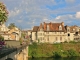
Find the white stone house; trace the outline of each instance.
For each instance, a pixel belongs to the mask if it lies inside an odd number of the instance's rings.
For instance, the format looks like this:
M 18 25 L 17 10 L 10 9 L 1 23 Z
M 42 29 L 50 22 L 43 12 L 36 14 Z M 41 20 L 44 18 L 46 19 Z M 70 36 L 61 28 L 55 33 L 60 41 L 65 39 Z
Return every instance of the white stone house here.
M 10 34 L 8 32 L 9 29 L 7 28 L 5 24 L 1 24 L 0 27 L 0 35 L 4 37 L 4 40 L 8 40 L 10 38 Z
M 64 26 L 64 22 L 58 23 L 53 23 L 49 22 L 51 23 L 45 23 L 44 21 L 43 25 L 41 22 L 40 26 L 34 26 L 32 32 L 32 39 L 34 42 L 47 43 L 58 43 L 67 41 L 68 42 L 73 41 L 75 38 L 75 33 L 78 32 L 79 32 L 79 27 L 75 26 Z M 78 37 L 78 36 L 77 35 L 77 37 Z
M 34 26 L 33 28 L 32 35 L 32 39 L 33 41 L 37 41 L 38 43 L 38 41 L 42 43 L 58 43 L 63 42 L 67 39 L 65 39 L 66 37 L 64 25 L 63 21 L 62 23 L 53 23 L 49 22 L 51 23 L 45 23 L 45 21 L 43 25 L 41 22 L 40 26 Z

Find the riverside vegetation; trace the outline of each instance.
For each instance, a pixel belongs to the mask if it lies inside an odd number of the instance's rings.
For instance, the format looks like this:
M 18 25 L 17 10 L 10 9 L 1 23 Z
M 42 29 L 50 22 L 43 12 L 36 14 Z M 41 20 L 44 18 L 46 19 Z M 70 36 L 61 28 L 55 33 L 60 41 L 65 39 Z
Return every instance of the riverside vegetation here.
M 42 43 L 36 44 L 38 43 L 33 43 L 33 44 L 29 46 L 29 55 L 28 53 L 29 57 L 33 57 L 31 58 L 43 57 L 56 57 L 54 58 L 58 57 L 56 58 L 61 57 L 75 57 L 80 56 L 80 42 L 72 42 L 68 43 L 60 43 L 52 44 L 46 43 Z

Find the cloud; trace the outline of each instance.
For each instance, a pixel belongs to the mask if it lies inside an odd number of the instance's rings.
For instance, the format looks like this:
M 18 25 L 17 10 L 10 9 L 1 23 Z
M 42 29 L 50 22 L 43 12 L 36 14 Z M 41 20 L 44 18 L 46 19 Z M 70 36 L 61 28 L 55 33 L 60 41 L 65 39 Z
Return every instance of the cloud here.
M 61 16 L 57 16 L 55 19 L 57 20 L 61 18 Z
M 69 3 L 70 4 L 74 3 L 77 1 L 75 0 L 65 0 L 65 1 L 61 0 L 59 1 L 60 0 L 55 1 L 57 0 L 2 0 L 6 5 L 9 11 L 9 20 L 7 21 L 11 21 L 8 23 L 15 22 L 17 26 L 18 25 L 22 25 L 22 27 L 23 29 L 30 28 L 35 25 L 38 25 L 42 22 L 62 22 L 62 21 L 66 23 L 72 22 L 73 21 L 77 19 L 77 15 L 80 15 L 75 12 L 80 11 L 80 4 L 74 5 L 69 6 L 68 3 Z M 53 7 L 52 8 L 61 5 L 59 4 L 63 4 L 61 6 L 63 5 L 67 5 L 62 7 L 63 8 L 60 7 L 56 9 L 51 9 L 46 7 L 49 6 Z M 67 4 L 64 2 L 66 1 L 67 2 Z
M 76 12 L 75 17 L 76 15 L 76 18 L 80 19 L 80 12 Z
M 65 22 L 66 24 L 70 24 L 71 22 L 75 20 L 75 19 L 74 15 L 68 14 L 66 15 L 60 15 L 53 19 L 53 22 Z
M 18 15 L 21 11 L 21 10 L 16 8 L 13 10 L 9 11 L 9 17 L 14 17 Z
M 22 20 L 17 20 L 18 23 L 22 23 L 24 21 Z
M 64 0 L 68 3 L 73 3 L 77 0 Z

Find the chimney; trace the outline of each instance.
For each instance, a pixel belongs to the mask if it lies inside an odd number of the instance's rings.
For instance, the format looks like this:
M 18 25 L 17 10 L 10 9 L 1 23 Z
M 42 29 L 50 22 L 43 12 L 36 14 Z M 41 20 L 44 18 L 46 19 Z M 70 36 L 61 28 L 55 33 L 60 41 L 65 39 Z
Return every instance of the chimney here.
M 46 23 L 44 22 L 43 22 L 44 24 Z
M 60 23 L 64 26 L 64 22 Z
M 45 31 L 46 29 L 46 25 L 45 21 L 43 25 L 44 29 Z

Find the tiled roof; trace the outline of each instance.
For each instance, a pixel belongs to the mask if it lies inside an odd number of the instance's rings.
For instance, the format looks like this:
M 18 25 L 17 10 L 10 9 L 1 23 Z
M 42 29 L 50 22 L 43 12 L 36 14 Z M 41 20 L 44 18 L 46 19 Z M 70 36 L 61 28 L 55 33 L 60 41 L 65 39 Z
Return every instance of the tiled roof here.
M 63 23 L 53 23 L 49 22 L 51 23 L 44 23 L 44 31 L 47 31 L 47 25 L 49 25 L 49 31 L 64 31 L 64 26 L 61 24 Z M 61 26 L 62 28 L 62 30 L 59 30 L 59 26 Z
M 77 30 L 78 26 L 74 25 L 75 26 L 65 26 L 66 33 L 68 28 L 69 28 L 71 33 L 77 32 Z
M 64 31 L 65 29 L 63 24 L 65 23 L 61 22 L 63 23 L 53 23 L 49 22 L 51 23 L 45 23 L 45 21 L 43 25 L 41 22 L 40 26 L 35 26 L 33 27 L 33 31 L 35 31 L 35 32 L 41 29 L 41 28 L 45 31 L 47 31 L 47 25 L 49 27 L 49 31 Z M 59 30 L 59 26 L 63 27 L 62 28 L 62 30 Z

